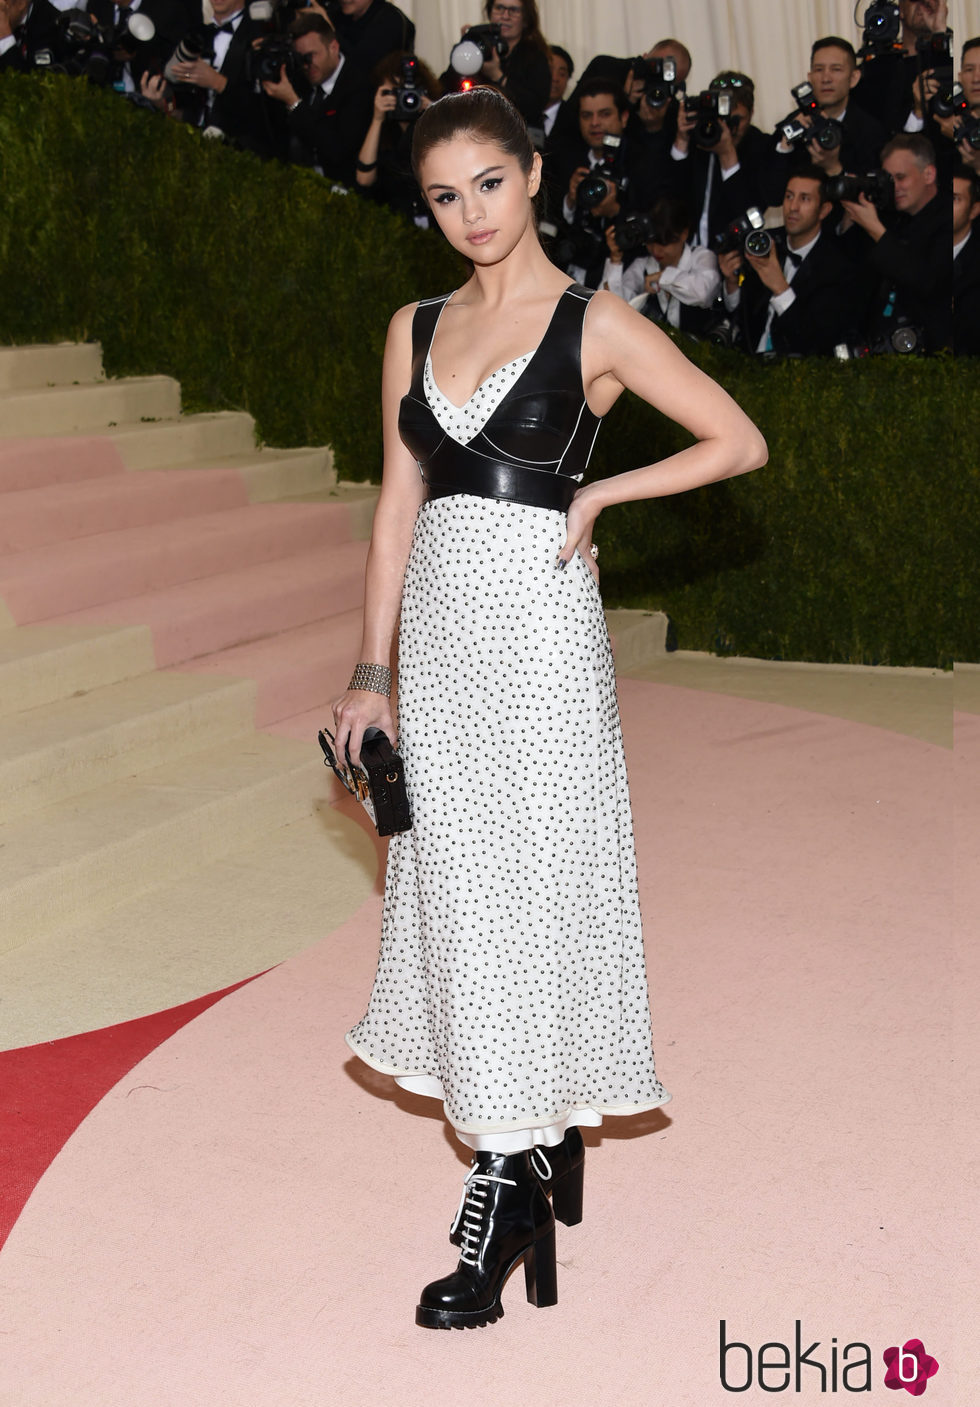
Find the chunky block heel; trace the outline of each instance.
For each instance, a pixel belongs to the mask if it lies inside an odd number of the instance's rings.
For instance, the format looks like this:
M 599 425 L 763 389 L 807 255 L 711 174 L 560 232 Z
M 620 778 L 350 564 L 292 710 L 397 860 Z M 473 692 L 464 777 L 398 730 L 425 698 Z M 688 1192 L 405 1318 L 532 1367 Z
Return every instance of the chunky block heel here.
M 555 1231 L 553 1226 L 543 1237 L 538 1238 L 524 1255 L 524 1265 L 527 1301 L 537 1307 L 554 1306 L 558 1301 Z
M 583 1218 L 584 1156 L 582 1161 L 572 1166 L 563 1174 L 555 1176 L 552 1185 L 552 1203 L 556 1219 L 568 1226 L 578 1225 Z

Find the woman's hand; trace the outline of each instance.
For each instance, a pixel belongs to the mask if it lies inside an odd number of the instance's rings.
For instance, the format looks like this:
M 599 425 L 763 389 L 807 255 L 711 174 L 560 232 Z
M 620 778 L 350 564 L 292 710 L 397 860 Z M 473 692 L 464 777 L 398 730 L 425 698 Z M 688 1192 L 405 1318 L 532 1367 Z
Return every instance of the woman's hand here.
M 598 582 L 599 576 L 598 566 L 591 552 L 593 527 L 601 509 L 595 500 L 588 484 L 577 490 L 567 512 L 567 536 L 558 556 L 556 567 L 562 571 L 577 549 Z
M 396 733 L 390 701 L 387 696 L 368 690 L 352 690 L 348 689 L 332 705 L 335 724 L 335 743 L 338 762 L 343 762 L 346 756 L 345 748 L 349 750 L 352 761 L 360 765 L 360 749 L 365 729 L 372 726 L 379 728 L 386 734 L 394 747 L 396 743 Z
M 394 111 L 396 103 L 396 90 L 386 83 L 377 89 L 374 100 L 374 121 L 383 122 L 389 113 Z

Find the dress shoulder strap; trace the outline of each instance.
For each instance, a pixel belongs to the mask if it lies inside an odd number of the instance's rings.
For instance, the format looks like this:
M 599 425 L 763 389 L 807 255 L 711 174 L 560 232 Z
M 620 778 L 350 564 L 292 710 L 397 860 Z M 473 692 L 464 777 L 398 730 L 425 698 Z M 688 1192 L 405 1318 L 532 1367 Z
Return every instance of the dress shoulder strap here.
M 449 293 L 435 298 L 420 300 L 413 317 L 412 330 L 412 392 L 421 398 L 424 364 L 430 348 L 436 325 L 443 308 L 453 294 Z

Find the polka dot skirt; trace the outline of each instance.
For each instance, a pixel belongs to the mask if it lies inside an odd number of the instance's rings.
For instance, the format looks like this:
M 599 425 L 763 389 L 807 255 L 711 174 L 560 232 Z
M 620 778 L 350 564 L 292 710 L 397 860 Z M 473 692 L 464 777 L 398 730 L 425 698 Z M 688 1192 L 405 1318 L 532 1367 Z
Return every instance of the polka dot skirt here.
M 419 512 L 403 591 L 399 661 L 399 726 L 415 828 L 390 840 L 380 959 L 367 1013 L 346 1037 L 354 1052 L 380 1071 L 439 1082 L 450 1122 L 461 1132 L 492 1133 L 545 1126 L 580 1108 L 620 1114 L 669 1100 L 655 1073 L 628 790 L 611 654 L 598 585 L 578 553 L 562 572 L 554 564 L 565 533 L 565 516 L 546 509 L 457 495 L 424 502 Z

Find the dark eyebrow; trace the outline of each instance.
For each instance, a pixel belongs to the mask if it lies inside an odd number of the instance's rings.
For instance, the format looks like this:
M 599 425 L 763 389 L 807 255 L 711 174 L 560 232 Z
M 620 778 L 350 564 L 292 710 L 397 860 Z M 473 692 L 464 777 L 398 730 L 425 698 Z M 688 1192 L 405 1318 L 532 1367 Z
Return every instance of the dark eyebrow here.
M 492 172 L 499 171 L 504 169 L 502 165 L 497 165 L 484 169 L 471 178 L 471 183 L 479 181 Z M 455 187 L 438 183 L 432 183 L 425 188 L 429 191 L 440 190 L 440 189 L 451 190 L 455 189 Z

